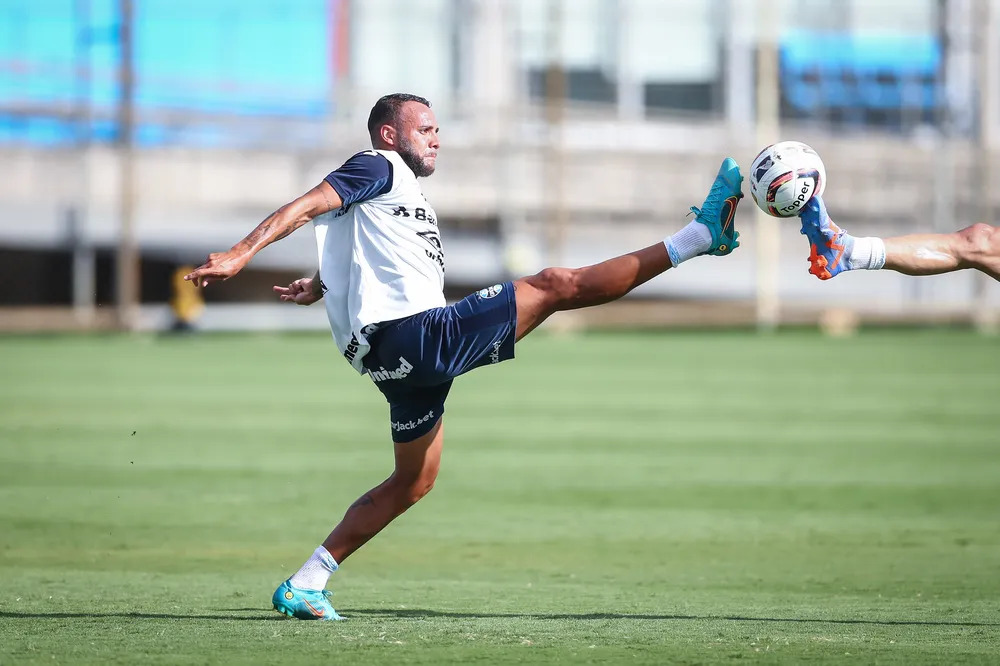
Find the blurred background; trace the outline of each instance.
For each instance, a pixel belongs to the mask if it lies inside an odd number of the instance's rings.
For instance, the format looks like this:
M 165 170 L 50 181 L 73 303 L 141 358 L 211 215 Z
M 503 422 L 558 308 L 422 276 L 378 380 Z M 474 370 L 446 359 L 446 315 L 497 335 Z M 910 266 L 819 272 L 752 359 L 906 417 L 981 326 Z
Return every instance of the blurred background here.
M 761 147 L 780 139 L 805 140 L 823 156 L 828 172 L 827 202 L 835 219 L 857 235 L 883 235 L 954 230 L 980 220 L 993 221 L 997 201 L 1000 65 L 1000 3 L 992 0 L 274 0 L 0 0 L 0 279 L 0 330 L 133 329 L 321 329 L 327 326 L 322 308 L 296 308 L 275 303 L 269 287 L 315 271 L 315 243 L 308 228 L 263 251 L 239 278 L 200 293 L 177 278 L 211 252 L 228 249 L 271 211 L 307 190 L 367 143 L 365 120 L 376 98 L 390 92 L 410 92 L 431 98 L 443 131 L 438 173 L 423 183 L 443 226 L 449 297 L 554 265 L 582 265 L 655 242 L 681 226 L 690 205 L 700 205 L 723 156 L 731 155 L 746 168 Z M 759 213 L 747 197 L 738 218 L 743 247 L 729 258 L 695 260 L 612 306 L 567 314 L 553 323 L 568 326 L 754 325 L 766 329 L 797 322 L 849 328 L 858 322 L 961 322 L 995 330 L 1000 301 L 997 283 L 970 271 L 920 280 L 886 272 L 846 275 L 825 284 L 806 274 L 808 249 L 795 220 L 776 220 Z

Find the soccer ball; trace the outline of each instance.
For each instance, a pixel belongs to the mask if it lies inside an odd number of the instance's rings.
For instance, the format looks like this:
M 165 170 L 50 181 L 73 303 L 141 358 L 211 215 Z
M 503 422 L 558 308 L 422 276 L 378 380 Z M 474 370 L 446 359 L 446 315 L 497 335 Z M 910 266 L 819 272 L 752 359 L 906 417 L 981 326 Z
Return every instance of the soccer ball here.
M 778 217 L 793 217 L 800 214 L 805 205 L 813 196 L 822 194 L 826 184 L 826 174 L 824 165 L 817 152 L 804 143 L 793 141 L 784 141 L 769 146 L 762 150 L 752 162 L 749 179 L 752 198 L 759 208 L 770 215 Z

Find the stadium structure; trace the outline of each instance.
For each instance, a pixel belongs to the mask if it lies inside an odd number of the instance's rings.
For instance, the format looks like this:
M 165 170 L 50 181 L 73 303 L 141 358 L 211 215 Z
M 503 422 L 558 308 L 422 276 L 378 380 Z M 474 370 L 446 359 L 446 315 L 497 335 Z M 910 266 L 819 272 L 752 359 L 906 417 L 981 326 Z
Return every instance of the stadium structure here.
M 370 104 L 386 91 L 412 91 L 431 98 L 442 124 L 443 148 L 438 172 L 424 184 L 443 222 L 449 294 L 455 295 L 548 265 L 582 265 L 653 242 L 680 224 L 726 154 L 747 166 L 761 146 L 779 139 L 798 139 L 816 147 L 828 167 L 830 211 L 856 234 L 877 235 L 953 230 L 992 216 L 997 204 L 998 39 L 996 2 L 908 0 L 869 2 L 696 0 L 551 2 L 487 0 L 422 0 L 395 11 L 390 0 L 324 0 L 196 3 L 67 0 L 0 8 L 0 152 L 6 176 L 0 182 L 0 246 L 6 289 L 0 308 L 0 327 L 11 329 L 94 327 L 161 328 L 169 325 L 174 272 L 236 242 L 270 211 L 309 188 L 353 153 L 367 147 L 364 123 Z M 821 285 L 806 274 L 806 248 L 794 220 L 771 220 L 746 204 L 738 216 L 744 247 L 725 261 L 699 261 L 643 287 L 617 306 L 561 319 L 564 324 L 755 324 L 763 327 L 816 320 L 830 311 L 872 320 L 970 321 L 994 326 L 1000 299 L 981 277 L 965 272 L 921 282 L 886 273 Z M 311 328 L 324 326 L 322 313 L 270 304 L 269 284 L 313 271 L 315 242 L 305 229 L 259 255 L 243 279 L 211 289 L 199 327 Z

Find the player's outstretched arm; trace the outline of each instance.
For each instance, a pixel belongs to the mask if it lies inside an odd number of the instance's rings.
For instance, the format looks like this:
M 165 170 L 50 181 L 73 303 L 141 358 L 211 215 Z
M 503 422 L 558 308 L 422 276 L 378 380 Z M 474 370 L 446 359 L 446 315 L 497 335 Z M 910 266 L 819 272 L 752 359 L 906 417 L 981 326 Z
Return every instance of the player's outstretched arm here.
M 294 281 L 286 287 L 276 285 L 272 288 L 279 296 L 280 300 L 294 303 L 300 305 L 310 305 L 322 299 L 325 292 L 325 287 L 322 282 L 318 271 L 312 278 L 302 278 Z
M 254 255 L 266 246 L 287 236 L 316 217 L 341 206 L 341 200 L 334 188 L 324 181 L 303 195 L 283 206 L 270 215 L 242 240 L 226 252 L 212 253 L 204 264 L 185 276 L 185 280 L 193 281 L 198 286 L 204 287 L 212 282 L 229 279 L 241 271 L 249 262 Z

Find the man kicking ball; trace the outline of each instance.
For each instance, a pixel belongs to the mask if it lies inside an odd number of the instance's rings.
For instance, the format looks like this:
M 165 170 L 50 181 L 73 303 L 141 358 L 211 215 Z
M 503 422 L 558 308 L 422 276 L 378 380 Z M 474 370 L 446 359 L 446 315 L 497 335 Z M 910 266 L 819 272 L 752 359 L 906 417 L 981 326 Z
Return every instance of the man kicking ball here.
M 583 269 L 548 268 L 535 275 L 482 289 L 449 306 L 443 295 L 445 258 L 435 212 L 421 192 L 417 179 L 433 174 L 440 145 L 438 125 L 429 101 L 413 95 L 397 94 L 382 97 L 373 108 L 367 125 L 373 149 L 356 154 L 306 194 L 279 208 L 229 251 L 210 255 L 208 261 L 185 277 L 201 286 L 236 275 L 259 250 L 313 220 L 319 249 L 319 269 L 315 276 L 274 288 L 282 300 L 302 305 L 324 300 L 335 343 L 343 356 L 360 373 L 369 375 L 389 403 L 390 434 L 394 444 L 395 468 L 390 477 L 360 497 L 297 573 L 279 586 L 271 599 L 276 610 L 299 619 L 340 620 L 325 589 L 329 577 L 349 556 L 430 491 L 438 474 L 444 437 L 443 412 L 454 378 L 472 369 L 513 358 L 515 344 L 554 312 L 597 305 L 618 299 L 645 282 L 697 255 L 727 255 L 739 245 L 733 218 L 742 195 L 740 170 L 732 159 L 725 159 L 701 208 L 692 208 L 694 219 L 666 240 Z

